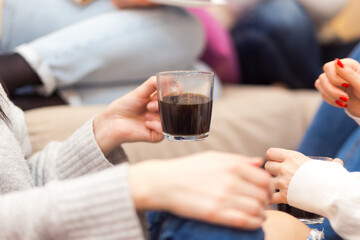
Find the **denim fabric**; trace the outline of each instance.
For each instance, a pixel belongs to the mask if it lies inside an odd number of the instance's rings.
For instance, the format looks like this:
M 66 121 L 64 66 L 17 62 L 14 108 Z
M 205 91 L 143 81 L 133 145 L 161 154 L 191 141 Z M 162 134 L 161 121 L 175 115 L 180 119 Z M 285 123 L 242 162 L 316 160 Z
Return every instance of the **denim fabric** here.
M 306 155 L 315 156 L 322 156 L 335 157 L 346 141 L 349 137 L 359 126 L 345 113 L 343 109 L 333 107 L 324 102 L 320 107 L 312 122 L 307 131 L 298 149 L 298 150 Z
M 349 171 L 360 171 L 360 128 L 351 118 L 347 116 L 343 109 L 333 107 L 325 103 L 324 102 L 321 106 L 307 132 L 298 150 L 306 155 L 315 155 L 337 157 L 343 160 L 345 168 Z M 325 238 L 328 240 L 336 240 L 341 239 L 334 231 L 331 227 L 329 222 L 326 218 L 325 221 L 322 225 L 314 225 L 309 227 L 320 229 L 319 230 L 325 229 Z M 350 56 L 352 58 L 360 62 L 360 45 L 358 45 Z
M 282 82 L 293 88 L 314 88 L 314 82 L 321 72 L 321 67 L 320 48 L 317 42 L 312 24 L 309 18 L 300 5 L 294 0 L 270 0 L 244 13 L 237 21 L 232 31 L 232 36 L 240 59 L 243 76 L 242 82 L 252 84 L 270 84 L 274 82 Z
M 205 223 L 194 220 L 189 220 L 174 216 L 174 215 L 162 212 L 148 212 L 148 220 L 150 227 L 150 239 L 153 240 L 235 240 L 233 239 L 242 240 L 257 240 L 264 239 L 264 234 L 262 230 L 251 231 L 247 231 L 219 226 Z

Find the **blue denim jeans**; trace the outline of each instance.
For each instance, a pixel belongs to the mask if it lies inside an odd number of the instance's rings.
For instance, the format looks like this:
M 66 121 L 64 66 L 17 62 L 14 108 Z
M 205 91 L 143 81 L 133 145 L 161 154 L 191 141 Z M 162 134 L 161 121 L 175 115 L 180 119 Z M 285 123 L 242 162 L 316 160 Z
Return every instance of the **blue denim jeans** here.
M 150 227 L 150 239 L 153 240 L 235 240 L 233 239 L 242 240 L 260 240 L 264 239 L 264 234 L 261 229 L 253 231 L 248 231 L 237 229 L 219 226 L 198 221 L 194 220 L 189 220 L 178 217 L 168 213 L 160 212 L 148 212 L 148 220 Z
M 281 82 L 293 88 L 314 88 L 314 82 L 321 72 L 321 67 L 320 47 L 316 39 L 313 26 L 307 14 L 296 0 L 269 0 L 242 14 L 238 19 L 232 31 L 232 35 L 240 60 L 243 76 L 242 82 L 250 84 L 270 84 L 276 82 Z
M 301 144 L 300 145 L 298 150 L 306 155 L 338 157 L 344 161 L 345 168 L 349 171 L 360 171 L 360 128 L 351 118 L 347 116 L 343 109 L 333 107 L 324 102 L 320 107 Z M 328 240 L 336 240 L 341 239 L 332 229 L 328 220 L 327 220 L 321 225 L 311 226 L 312 228 L 325 229 L 325 238 Z M 358 45 L 351 55 L 350 57 L 360 62 L 360 45 Z

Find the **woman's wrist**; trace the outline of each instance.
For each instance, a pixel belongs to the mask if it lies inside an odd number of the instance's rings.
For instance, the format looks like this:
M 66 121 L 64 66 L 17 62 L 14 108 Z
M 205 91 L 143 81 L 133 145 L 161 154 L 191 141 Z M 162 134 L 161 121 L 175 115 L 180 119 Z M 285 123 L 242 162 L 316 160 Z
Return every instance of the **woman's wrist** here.
M 128 174 L 130 190 L 136 209 L 141 210 L 169 210 L 169 202 L 167 197 L 170 193 L 164 190 L 167 181 L 163 181 L 159 178 L 162 174 L 157 174 L 157 169 L 164 169 L 163 162 L 158 161 L 154 160 L 148 160 L 148 161 L 132 165 L 129 168 L 129 174 Z M 169 181 L 170 179 L 166 179 Z
M 110 124 L 107 123 L 106 116 L 105 117 L 103 113 L 101 113 L 95 117 L 93 121 L 93 131 L 95 139 L 99 147 L 105 156 L 108 156 L 115 147 L 121 144 L 120 142 L 118 143 L 114 137 L 112 133 Z

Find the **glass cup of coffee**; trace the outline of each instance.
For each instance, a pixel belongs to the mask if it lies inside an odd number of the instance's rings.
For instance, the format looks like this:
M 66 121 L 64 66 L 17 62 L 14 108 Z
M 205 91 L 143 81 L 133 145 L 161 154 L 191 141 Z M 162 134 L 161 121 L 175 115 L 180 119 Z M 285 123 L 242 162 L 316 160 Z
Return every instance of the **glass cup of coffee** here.
M 291 206 L 287 204 L 278 204 L 277 208 L 281 211 L 285 212 L 297 218 L 302 222 L 309 225 L 318 225 L 323 223 L 324 221 L 324 217 L 320 216 L 320 215 L 302 210 Z M 314 156 L 307 156 L 310 158 L 314 160 L 331 161 L 332 159 L 328 157 Z
M 156 75 L 157 79 L 157 86 L 159 106 L 160 115 L 163 129 L 163 133 L 166 139 L 173 141 L 189 141 L 202 140 L 208 137 L 210 128 L 213 99 L 214 77 L 214 73 L 203 71 L 169 71 L 167 72 L 161 72 Z

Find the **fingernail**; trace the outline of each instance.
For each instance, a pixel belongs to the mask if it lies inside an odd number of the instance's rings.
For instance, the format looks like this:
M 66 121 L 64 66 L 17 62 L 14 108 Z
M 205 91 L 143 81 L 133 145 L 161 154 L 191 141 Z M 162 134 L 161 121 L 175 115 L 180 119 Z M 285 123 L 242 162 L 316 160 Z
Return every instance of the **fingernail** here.
M 345 103 L 344 108 L 348 107 L 347 103 L 346 105 Z
M 338 101 L 335 101 L 336 104 L 341 107 L 344 107 L 344 103 L 340 101 L 336 100 Z
M 337 64 L 340 68 L 344 68 L 344 64 L 338 59 L 336 59 L 336 62 Z
M 346 83 L 344 83 L 340 86 L 348 88 L 349 86 L 350 88 L 350 84 Z
M 151 108 L 155 108 L 157 103 L 155 102 L 150 102 L 149 104 L 148 102 L 148 107 Z
M 341 96 L 343 97 L 338 98 L 344 102 L 347 102 L 349 100 L 347 99 L 349 98 L 345 97 Z

